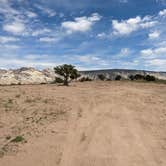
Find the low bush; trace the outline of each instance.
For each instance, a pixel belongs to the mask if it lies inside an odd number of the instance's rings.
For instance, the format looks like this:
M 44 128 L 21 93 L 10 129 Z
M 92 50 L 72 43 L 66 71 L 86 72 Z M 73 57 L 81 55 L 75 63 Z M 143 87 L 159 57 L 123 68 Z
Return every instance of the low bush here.
M 134 80 L 144 80 L 145 78 L 145 76 L 140 74 L 136 74 L 134 77 Z
M 16 136 L 15 138 L 11 140 L 11 142 L 15 142 L 16 143 L 21 142 L 25 140 L 22 136 Z
M 145 78 L 146 81 L 155 81 L 157 79 L 155 77 L 150 75 L 146 75 Z
M 64 80 L 62 78 L 56 77 L 55 79 L 55 83 L 64 83 Z
M 92 79 L 88 77 L 83 77 L 78 81 L 83 82 L 88 81 L 92 81 Z
M 133 81 L 134 79 L 134 75 L 129 75 L 129 77 L 128 78 Z
M 117 75 L 115 78 L 116 82 L 117 81 L 122 79 L 121 75 Z
M 98 74 L 98 78 L 103 81 L 107 78 L 106 77 L 104 74 Z

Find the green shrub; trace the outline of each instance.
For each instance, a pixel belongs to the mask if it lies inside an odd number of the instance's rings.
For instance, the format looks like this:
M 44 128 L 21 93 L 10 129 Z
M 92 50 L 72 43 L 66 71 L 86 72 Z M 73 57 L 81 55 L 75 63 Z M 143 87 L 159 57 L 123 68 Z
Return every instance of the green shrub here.
M 145 78 L 145 76 L 140 74 L 136 74 L 134 77 L 134 80 L 144 80 Z
M 155 77 L 150 75 L 146 75 L 145 78 L 146 81 L 155 81 L 157 79 Z
M 55 79 L 55 83 L 64 83 L 64 80 L 62 78 L 56 77 Z
M 115 78 L 116 81 L 117 79 L 117 81 L 122 79 L 121 75 L 117 75 Z
M 134 79 L 134 75 L 129 75 L 129 77 L 128 78 L 133 81 Z
M 91 81 L 92 81 L 92 79 L 88 77 L 82 77 L 80 80 L 80 82 Z
M 98 78 L 103 81 L 106 79 L 105 75 L 103 74 L 98 74 Z
M 15 138 L 11 140 L 11 142 L 15 142 L 16 143 L 21 142 L 25 140 L 22 136 L 16 136 Z

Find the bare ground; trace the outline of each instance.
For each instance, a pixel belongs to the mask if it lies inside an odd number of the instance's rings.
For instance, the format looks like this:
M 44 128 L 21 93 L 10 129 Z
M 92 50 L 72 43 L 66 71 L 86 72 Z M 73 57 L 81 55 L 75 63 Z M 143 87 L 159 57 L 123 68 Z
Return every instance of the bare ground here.
M 166 85 L 162 84 L 125 82 L 90 82 L 88 83 L 77 83 L 73 84 L 69 87 L 50 85 L 32 85 L 0 87 L 0 166 L 166 166 Z M 23 139 L 15 141 L 18 136 Z

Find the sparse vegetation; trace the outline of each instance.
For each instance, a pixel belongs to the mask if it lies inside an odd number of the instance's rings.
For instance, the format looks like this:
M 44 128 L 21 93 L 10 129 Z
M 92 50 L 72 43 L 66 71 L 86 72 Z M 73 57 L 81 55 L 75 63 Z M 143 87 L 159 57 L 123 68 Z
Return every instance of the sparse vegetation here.
M 22 96 L 19 94 L 18 94 L 14 97 L 19 98 Z
M 13 104 L 13 99 L 8 99 L 8 104 Z
M 29 98 L 27 95 L 27 98 L 25 100 L 26 103 L 33 103 L 41 100 L 41 97 Z
M 79 76 L 80 78 L 80 75 L 78 71 L 77 70 L 76 68 L 75 70 L 75 66 L 66 64 L 60 66 L 58 66 L 54 68 L 56 74 L 57 74 L 63 77 L 64 78 L 63 80 L 63 84 L 66 86 L 68 86 L 69 82 L 69 78 L 70 80 L 77 79 Z
M 137 75 L 131 75 L 130 74 L 129 79 L 133 81 L 134 80 L 139 80 L 152 81 L 156 81 L 156 78 L 155 77 L 151 75 L 146 75 L 146 76 L 139 74 L 135 74 Z
M 157 79 L 155 77 L 150 75 L 146 75 L 145 78 L 146 81 L 155 81 Z
M 15 142 L 16 143 L 25 141 L 24 137 L 22 136 L 16 136 L 15 138 L 11 140 L 11 142 Z
M 88 81 L 92 81 L 92 79 L 88 77 L 83 77 L 78 81 L 83 82 Z
M 64 81 L 62 78 L 58 77 L 55 78 L 55 83 L 63 83 Z
M 145 76 L 140 74 L 136 74 L 134 77 L 134 80 L 144 80 L 145 78 Z
M 106 77 L 104 74 L 98 74 L 98 78 L 103 81 L 107 78 Z
M 134 75 L 129 75 L 128 79 L 129 78 L 132 82 L 134 79 Z
M 26 98 L 25 102 L 27 103 L 31 103 L 34 102 L 34 99 Z
M 11 109 L 13 106 L 13 99 L 8 99 L 4 104 L 5 110 L 6 112 L 11 110 Z
M 6 140 L 10 140 L 11 138 L 11 136 L 6 136 Z
M 115 78 L 116 81 L 118 81 L 122 79 L 121 75 L 117 75 Z

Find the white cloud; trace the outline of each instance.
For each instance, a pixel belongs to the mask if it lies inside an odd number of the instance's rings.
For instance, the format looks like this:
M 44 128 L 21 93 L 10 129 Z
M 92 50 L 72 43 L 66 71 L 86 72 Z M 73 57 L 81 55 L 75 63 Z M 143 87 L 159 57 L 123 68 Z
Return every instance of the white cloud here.
M 36 18 L 38 15 L 36 13 L 29 11 L 27 11 L 25 12 L 28 17 L 31 18 Z
M 104 32 L 97 34 L 97 38 L 102 39 L 104 39 L 108 37 L 109 36 L 105 33 Z
M 165 71 L 166 69 L 166 59 L 153 59 L 149 61 L 148 61 L 150 65 L 157 66 L 158 66 L 164 69 Z
M 138 17 L 127 19 L 129 20 L 120 20 L 122 21 L 114 20 L 112 22 L 113 30 L 113 34 L 116 35 L 128 35 L 135 31 L 139 30 L 140 29 L 148 28 L 153 26 L 157 23 L 156 21 L 152 21 L 150 17 L 146 16 L 147 17 L 141 18 L 140 16 L 136 16 Z
M 35 4 L 36 9 L 37 8 L 43 13 L 48 15 L 48 17 L 52 17 L 56 15 L 57 14 L 56 11 L 53 10 L 46 7 L 44 7 L 38 4 Z
M 3 26 L 3 30 L 13 34 L 15 35 L 19 35 L 24 33 L 26 29 L 25 24 L 21 22 L 17 21 L 13 21 L 15 22 L 4 24 Z
M 95 56 L 87 55 L 83 55 L 85 56 L 78 56 L 79 61 L 87 63 L 91 63 L 93 61 L 97 61 L 101 59 Z
M 25 66 L 28 67 L 33 67 L 46 68 L 51 67 L 49 68 L 56 66 L 60 64 L 49 62 L 43 61 L 33 60 L 23 59 L 17 58 L 13 59 L 15 58 L 10 59 L 10 62 L 8 59 L 0 58 L 1 63 L 0 66 L 1 67 L 3 68 L 8 66 L 16 68 Z
M 90 65 L 97 65 L 104 66 L 108 65 L 107 61 L 106 61 L 99 57 L 95 55 L 78 55 L 80 56 L 76 56 L 75 59 L 76 60 L 77 58 L 79 62 Z
M 166 54 L 166 47 L 158 47 L 160 48 L 151 49 L 147 49 L 141 50 L 141 55 L 144 56 L 165 56 Z
M 146 56 L 152 55 L 153 54 L 153 50 L 151 49 L 143 49 L 145 50 L 141 50 L 141 55 Z
M 166 16 L 166 9 L 162 10 L 159 12 L 159 16 Z
M 130 54 L 131 52 L 129 48 L 122 48 L 119 54 L 123 56 L 126 56 Z
M 11 5 L 9 0 L 0 0 L 0 14 L 3 14 L 6 18 L 11 17 L 14 15 L 20 14 L 19 13 L 19 12 L 11 7 L 10 5 Z
M 14 37 L 2 36 L 0 36 L 0 43 L 4 43 L 2 44 L 6 43 L 19 41 L 19 39 Z
M 149 39 L 154 39 L 159 38 L 160 34 L 160 32 L 159 31 L 155 31 L 149 34 Z
M 44 29 L 39 29 L 32 32 L 32 36 L 37 36 L 46 34 L 51 32 L 51 30 L 47 28 L 42 28 Z
M 58 41 L 56 38 L 50 37 L 43 37 L 38 40 L 42 42 L 50 43 Z
M 0 44 L 0 49 L 4 51 L 4 50 L 11 51 L 21 48 L 20 47 L 19 45 L 11 44 Z
M 66 29 L 68 33 L 79 32 L 85 32 L 91 29 L 91 28 L 94 24 L 95 23 L 101 19 L 101 17 L 98 13 L 94 13 L 89 17 L 85 17 L 87 16 L 82 17 L 78 17 L 73 20 L 75 21 L 67 21 L 62 23 L 62 27 Z

